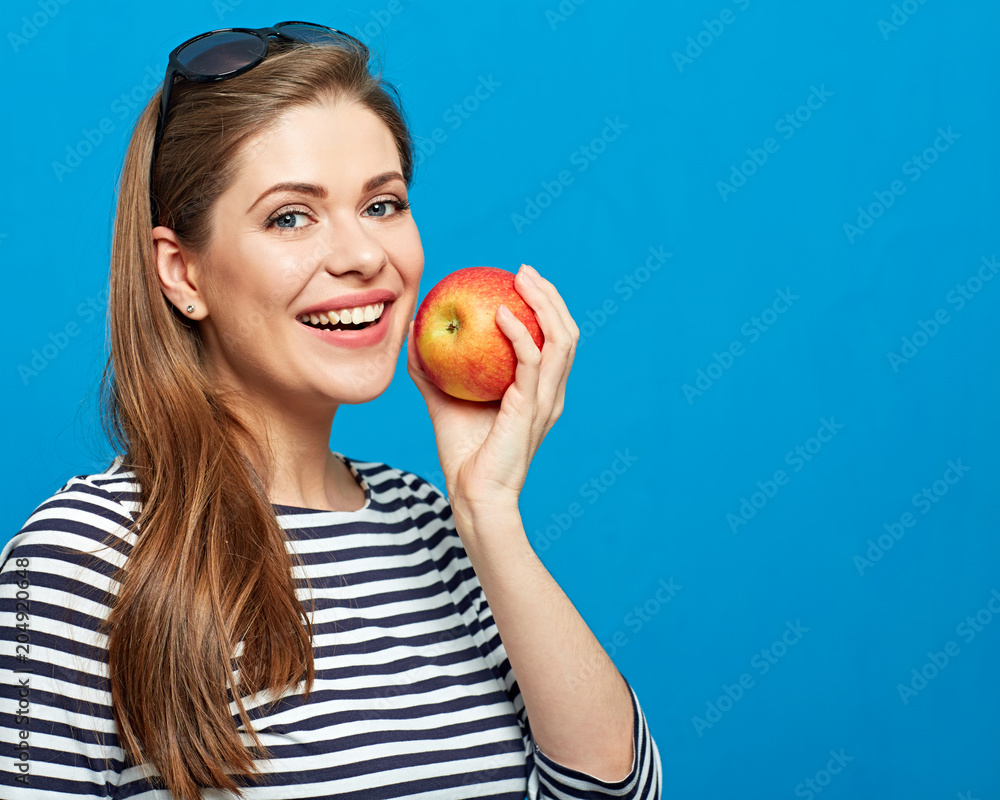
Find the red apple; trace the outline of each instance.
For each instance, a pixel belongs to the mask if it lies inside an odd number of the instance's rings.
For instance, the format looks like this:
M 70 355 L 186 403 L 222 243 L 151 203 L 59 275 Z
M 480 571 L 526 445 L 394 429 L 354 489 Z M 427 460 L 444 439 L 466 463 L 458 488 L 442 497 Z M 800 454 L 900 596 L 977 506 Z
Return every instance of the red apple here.
M 501 399 L 508 387 L 514 382 L 517 360 L 513 345 L 496 323 L 494 315 L 502 302 L 527 328 L 537 346 L 541 349 L 544 338 L 534 313 L 514 288 L 514 273 L 491 267 L 469 267 L 449 274 L 430 290 L 417 310 L 414 327 L 415 345 L 419 363 L 434 384 L 448 395 L 463 399 L 477 401 L 493 401 Z

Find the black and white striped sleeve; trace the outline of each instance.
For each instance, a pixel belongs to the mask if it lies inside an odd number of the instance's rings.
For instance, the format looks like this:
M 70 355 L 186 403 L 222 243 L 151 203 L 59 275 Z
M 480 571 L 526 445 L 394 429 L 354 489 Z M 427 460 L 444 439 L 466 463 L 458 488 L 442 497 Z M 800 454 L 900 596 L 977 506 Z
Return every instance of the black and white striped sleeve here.
M 107 535 L 117 536 L 129 514 L 105 489 L 75 477 L 34 511 L 21 530 L 0 550 L 0 676 L 0 796 L 37 800 L 113 795 L 124 767 L 111 712 L 104 637 L 98 633 L 99 622 L 107 617 L 106 593 L 121 554 L 101 544 Z
M 516 712 L 522 731 L 528 768 L 528 800 L 599 800 L 612 797 L 630 800 L 660 800 L 662 793 L 662 767 L 659 753 L 637 695 L 629 682 L 622 676 L 629 690 L 633 708 L 633 766 L 628 775 L 619 781 L 605 781 L 586 773 L 566 767 L 547 756 L 534 742 L 526 709 L 516 679 L 482 588 L 456 531 L 454 549 L 459 553 L 457 568 L 463 577 L 460 590 L 466 594 L 457 604 L 470 609 L 466 617 L 471 633 L 493 669 L 502 680 Z M 454 525 L 447 499 L 435 488 L 428 501 L 439 515 L 446 519 L 454 532 Z

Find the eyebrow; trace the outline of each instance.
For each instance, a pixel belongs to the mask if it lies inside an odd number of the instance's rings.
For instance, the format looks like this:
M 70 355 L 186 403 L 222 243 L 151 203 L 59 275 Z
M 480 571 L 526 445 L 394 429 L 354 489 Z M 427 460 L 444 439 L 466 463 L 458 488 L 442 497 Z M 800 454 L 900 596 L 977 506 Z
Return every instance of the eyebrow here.
M 296 192 L 309 195 L 321 199 L 326 199 L 328 195 L 326 188 L 316 184 L 292 181 L 278 183 L 263 192 L 245 213 L 249 214 L 263 200 L 270 195 L 279 192 Z M 362 193 L 368 193 L 388 182 L 395 179 L 406 182 L 402 174 L 396 171 L 388 171 L 372 177 L 362 186 Z

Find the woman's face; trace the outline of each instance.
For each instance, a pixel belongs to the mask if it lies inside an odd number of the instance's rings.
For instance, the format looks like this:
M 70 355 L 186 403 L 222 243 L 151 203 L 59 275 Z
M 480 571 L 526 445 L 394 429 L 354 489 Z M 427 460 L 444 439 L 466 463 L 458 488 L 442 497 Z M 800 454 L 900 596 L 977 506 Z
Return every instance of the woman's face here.
M 283 114 L 276 126 L 248 145 L 246 160 L 236 181 L 219 199 L 212 213 L 212 238 L 206 255 L 196 262 L 194 273 L 207 314 L 199 321 L 209 373 L 226 387 L 238 389 L 250 401 L 286 412 L 368 401 L 386 391 L 415 311 L 424 255 L 415 220 L 406 208 L 407 192 L 394 139 L 386 125 L 371 111 L 359 105 L 338 103 L 298 108 Z M 324 331 L 314 321 L 329 327 L 339 318 L 336 328 L 360 328 Z

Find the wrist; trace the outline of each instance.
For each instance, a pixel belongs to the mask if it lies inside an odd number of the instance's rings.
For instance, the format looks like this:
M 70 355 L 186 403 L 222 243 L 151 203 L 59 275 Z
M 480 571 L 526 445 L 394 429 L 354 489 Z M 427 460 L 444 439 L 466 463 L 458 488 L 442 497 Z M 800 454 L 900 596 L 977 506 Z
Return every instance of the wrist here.
M 459 518 L 468 525 L 475 526 L 492 519 L 509 520 L 515 519 L 520 523 L 519 494 L 509 489 L 492 489 L 487 493 L 472 493 L 457 487 L 453 490 L 449 486 L 448 497 L 457 521 Z
M 459 500 L 451 502 L 456 529 L 470 558 L 475 562 L 486 560 L 505 559 L 526 550 L 532 552 L 516 501 L 471 502 Z
M 489 501 L 468 499 L 459 495 L 450 499 L 453 513 L 458 527 L 470 533 L 476 531 L 498 526 L 509 527 L 514 524 L 520 526 L 521 520 L 517 498 L 493 498 Z

